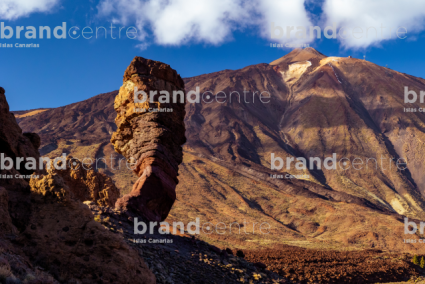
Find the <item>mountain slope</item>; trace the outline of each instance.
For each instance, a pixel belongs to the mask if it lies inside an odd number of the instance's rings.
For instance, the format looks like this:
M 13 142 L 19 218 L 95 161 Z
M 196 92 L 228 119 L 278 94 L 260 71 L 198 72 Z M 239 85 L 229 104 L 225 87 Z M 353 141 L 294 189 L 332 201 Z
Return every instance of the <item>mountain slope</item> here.
M 419 126 L 424 116 L 407 115 L 401 112 L 402 86 L 407 85 L 411 86 L 419 83 L 401 74 L 362 60 L 347 58 L 326 57 L 312 49 L 295 50 L 270 65 L 257 65 L 234 71 L 225 71 L 186 79 L 186 89 L 193 89 L 199 85 L 202 93 L 206 91 L 229 93 L 235 91 L 242 93 L 245 88 L 260 92 L 267 91 L 272 94 L 270 104 L 264 104 L 258 101 L 251 104 L 234 102 L 191 105 L 187 118 L 189 142 L 186 144 L 197 153 L 212 154 L 225 160 L 248 164 L 254 163 L 270 169 L 271 153 L 283 158 L 288 157 L 319 157 L 323 160 L 335 153 L 338 161 L 364 163 L 346 170 L 343 165 L 334 170 L 323 169 L 310 172 L 310 180 L 331 188 L 333 191 L 343 192 L 366 199 L 377 206 L 395 212 L 412 216 L 423 216 L 424 200 L 421 193 L 421 177 L 419 173 L 399 170 L 394 162 L 401 158 L 408 158 L 409 164 L 416 159 L 399 150 L 410 143 L 397 146 L 401 138 L 394 133 L 400 131 L 400 125 L 407 126 L 407 122 L 403 124 L 398 117 L 411 121 L 410 116 L 414 116 Z M 386 107 L 377 109 L 370 95 L 364 95 L 367 90 L 374 93 L 376 98 L 384 95 L 392 104 L 387 103 Z M 292 166 L 290 170 L 290 174 L 301 174 Z M 388 73 L 393 76 L 391 84 L 387 83 Z M 396 121 L 390 127 L 391 133 L 387 134 L 390 121 Z M 422 133 L 416 126 L 415 131 Z M 420 143 L 416 139 L 411 143 Z M 380 159 L 383 164 L 378 166 Z
M 417 91 L 425 88 L 424 80 L 381 67 L 366 61 L 350 58 L 327 57 L 311 48 L 295 50 L 270 64 L 252 65 L 239 70 L 227 70 L 185 79 L 186 91 L 195 90 L 198 85 L 202 94 L 209 91 L 215 94 L 221 91 L 227 95 L 226 103 L 221 97 L 210 103 L 188 104 L 186 108 L 186 134 L 188 141 L 184 147 L 184 160 L 180 168 L 180 183 L 177 188 L 177 200 L 167 220 L 189 222 L 199 217 L 202 223 L 225 223 L 227 229 L 224 235 L 216 231 L 211 234 L 203 233 L 202 238 L 222 246 L 256 247 L 271 246 L 277 243 L 288 243 L 301 246 L 341 248 L 341 244 L 349 248 L 364 248 L 375 247 L 397 251 L 424 250 L 417 244 L 405 244 L 402 215 L 411 218 L 424 218 L 424 200 L 422 193 L 425 188 L 421 176 L 423 148 L 422 143 L 424 116 L 418 113 L 403 113 L 403 87 L 407 86 Z M 114 131 L 113 92 L 72 105 L 21 118 L 19 124 L 26 131 L 38 132 L 42 138 L 42 155 L 58 156 L 63 152 L 96 158 L 106 157 L 105 164 L 111 163 L 116 169 L 119 155 L 113 154 L 109 143 L 110 131 Z M 335 154 L 340 162 L 336 169 L 305 169 L 285 166 L 281 171 L 271 170 L 271 153 L 280 158 L 318 158 L 322 161 Z M 112 175 L 119 188 L 128 192 L 134 176 L 127 169 L 113 170 L 103 170 Z M 408 159 L 407 170 L 399 170 L 394 162 L 401 158 Z M 270 174 L 281 174 L 285 177 L 287 172 L 301 179 L 271 178 Z M 269 233 L 260 230 L 259 225 L 269 223 Z M 345 170 L 339 166 L 350 160 L 351 169 Z M 230 232 L 228 226 L 233 223 L 234 230 Z

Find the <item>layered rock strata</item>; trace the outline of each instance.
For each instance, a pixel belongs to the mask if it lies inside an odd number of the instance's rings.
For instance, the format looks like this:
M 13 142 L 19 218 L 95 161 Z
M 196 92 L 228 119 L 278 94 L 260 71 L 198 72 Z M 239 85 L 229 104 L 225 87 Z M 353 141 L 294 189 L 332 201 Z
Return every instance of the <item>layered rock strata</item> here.
M 184 89 L 184 82 L 175 70 L 171 69 L 169 65 L 139 57 L 135 57 L 124 73 L 124 82 L 115 100 L 114 107 L 118 114 L 116 119 L 117 131 L 113 134 L 111 142 L 117 152 L 123 155 L 132 166 L 133 170 L 139 177 L 138 181 L 134 184 L 132 191 L 117 201 L 116 205 L 118 209 L 131 211 L 153 221 L 161 221 L 166 218 L 176 198 L 175 188 L 178 183 L 178 166 L 182 161 L 182 144 L 186 143 L 184 122 L 186 97 Z M 139 96 L 134 99 L 135 90 L 145 92 L 147 96 L 145 102 L 139 103 L 143 98 Z M 175 101 L 173 101 L 173 91 L 180 91 Z M 168 100 L 166 94 L 162 91 L 167 91 L 169 95 Z

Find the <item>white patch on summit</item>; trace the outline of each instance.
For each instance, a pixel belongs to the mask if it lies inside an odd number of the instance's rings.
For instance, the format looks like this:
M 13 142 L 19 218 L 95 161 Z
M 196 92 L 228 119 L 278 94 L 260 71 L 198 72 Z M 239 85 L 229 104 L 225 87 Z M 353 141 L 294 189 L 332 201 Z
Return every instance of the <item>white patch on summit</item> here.
M 288 66 L 288 70 L 285 72 L 280 72 L 284 81 L 289 84 L 292 84 L 298 80 L 301 76 L 307 69 L 308 67 L 312 65 L 310 61 L 301 61 L 303 62 L 298 62 L 291 64 Z

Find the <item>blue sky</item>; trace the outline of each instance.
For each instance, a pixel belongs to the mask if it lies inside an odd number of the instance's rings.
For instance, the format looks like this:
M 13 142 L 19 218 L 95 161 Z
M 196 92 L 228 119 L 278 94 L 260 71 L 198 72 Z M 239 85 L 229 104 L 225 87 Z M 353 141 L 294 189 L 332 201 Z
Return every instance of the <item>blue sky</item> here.
M 232 0 L 203 0 L 207 8 L 195 5 L 201 0 L 175 0 L 171 1 L 155 0 L 120 0 L 81 1 L 59 0 L 0 0 L 0 21 L 14 29 L 18 26 L 48 26 L 52 29 L 66 21 L 68 29 L 73 26 L 83 27 L 116 26 L 135 26 L 139 31 L 137 39 L 111 39 L 109 33 L 106 38 L 92 39 L 27 39 L 0 39 L 0 44 L 32 43 L 39 44 L 39 48 L 0 48 L 0 86 L 4 87 L 11 110 L 23 110 L 47 107 L 57 107 L 80 101 L 101 93 L 119 89 L 124 71 L 135 55 L 167 63 L 184 77 L 188 77 L 228 69 L 238 69 L 253 64 L 268 63 L 288 53 L 293 49 L 271 48 L 269 43 L 297 43 L 296 38 L 275 40 L 270 38 L 269 26 L 271 21 L 281 26 L 304 26 L 317 25 L 323 27 L 335 23 L 339 25 L 361 25 L 370 18 L 374 25 L 380 21 L 395 27 L 408 27 L 407 39 L 394 38 L 384 41 L 359 41 L 353 42 L 324 38 L 306 41 L 313 47 L 328 56 L 351 56 L 366 59 L 382 66 L 423 78 L 425 77 L 423 49 L 425 42 L 423 27 L 423 15 L 419 12 L 421 3 L 413 0 L 405 1 L 402 8 L 391 0 L 387 0 L 383 18 L 374 12 L 381 0 L 360 1 L 348 0 L 353 5 L 360 5 L 361 11 L 350 12 L 350 7 L 339 7 L 336 0 L 302 1 L 254 0 L 250 1 Z M 399 13 L 411 13 L 403 18 Z M 191 13 L 192 6 L 197 11 Z

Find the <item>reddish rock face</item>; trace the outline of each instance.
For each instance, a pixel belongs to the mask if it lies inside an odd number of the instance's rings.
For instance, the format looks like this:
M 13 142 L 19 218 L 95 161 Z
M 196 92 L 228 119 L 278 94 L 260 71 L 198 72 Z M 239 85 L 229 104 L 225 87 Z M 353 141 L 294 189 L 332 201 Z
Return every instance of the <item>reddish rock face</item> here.
M 31 157 L 38 160 L 39 156 L 38 147 L 40 144 L 40 139 L 38 135 L 34 133 L 28 133 L 22 134 L 22 130 L 17 123 L 13 114 L 9 112 L 9 106 L 5 94 L 5 90 L 0 86 L 0 153 L 6 158 L 10 158 L 15 164 L 17 156 L 25 159 Z M 13 175 L 19 174 L 28 175 L 32 174 L 34 170 L 26 170 L 24 166 L 25 162 L 20 162 L 20 166 L 16 165 L 9 170 L 0 170 L 0 174 Z M 19 179 L 3 179 L 2 184 L 7 190 L 9 186 L 16 188 L 24 188 L 27 186 L 25 182 Z
M 49 170 L 47 174 L 38 179 L 31 179 L 30 184 L 32 194 L 31 198 L 32 208 L 36 208 L 29 217 L 29 224 L 17 239 L 18 243 L 27 244 L 23 250 L 27 256 L 33 259 L 40 258 L 49 265 L 49 271 L 58 278 L 62 274 L 67 279 L 82 279 L 89 283 L 96 283 L 101 278 L 103 283 L 130 283 L 151 284 L 155 283 L 155 278 L 137 252 L 124 242 L 121 237 L 108 231 L 99 223 L 94 220 L 92 212 L 87 206 L 74 198 L 74 193 L 80 185 L 69 180 L 69 176 L 57 170 Z M 36 240 L 31 243 L 30 240 Z
M 3 258 L 6 254 L 13 271 L 19 271 L 24 277 L 32 268 L 39 267 L 56 279 L 51 281 L 37 279 L 34 283 L 66 283 L 103 283 L 126 284 L 130 283 L 151 284 L 156 283 L 155 277 L 146 265 L 140 255 L 118 235 L 107 230 L 100 224 L 94 220 L 94 216 L 88 207 L 79 200 L 92 200 L 101 205 L 113 204 L 120 194 L 109 178 L 92 170 L 56 170 L 52 168 L 38 178 L 34 177 L 30 180 L 20 178 L 0 179 L 0 264 L 5 263 Z M 23 134 L 8 106 L 4 93 L 4 89 L 0 87 L 0 153 L 13 160 L 17 157 L 39 159 L 39 153 L 37 147 L 41 144 L 38 134 Z M 26 174 L 23 165 L 19 169 L 16 165 L 9 170 L 0 171 L 0 174 Z M 10 259 L 19 259 L 18 264 Z
M 9 234 L 11 233 L 16 234 L 17 230 L 13 224 L 8 211 L 8 203 L 9 199 L 8 194 L 6 189 L 2 187 L 0 187 L 0 237 L 4 234 Z
M 140 177 L 129 194 L 118 200 L 115 206 L 119 209 L 131 211 L 153 221 L 160 221 L 165 220 L 176 198 L 175 188 L 178 183 L 178 166 L 182 161 L 182 144 L 186 143 L 184 121 L 186 96 L 182 79 L 169 65 L 139 57 L 135 57 L 125 72 L 124 77 L 124 82 L 115 100 L 114 107 L 118 115 L 116 119 L 117 130 L 113 135 L 111 141 L 116 151 L 126 157 L 129 162 L 133 162 L 133 170 Z M 134 103 L 134 93 L 136 86 L 138 91 L 142 90 L 148 95 L 145 103 Z M 181 91 L 177 101 L 173 104 L 173 91 Z M 169 101 L 165 102 L 165 97 L 160 95 L 161 90 L 169 93 Z M 168 110 L 166 112 L 151 112 L 152 109 Z M 151 96 L 150 91 L 157 91 L 157 95 Z M 184 102 L 179 101 L 181 95 Z

